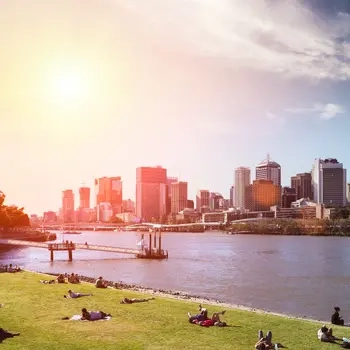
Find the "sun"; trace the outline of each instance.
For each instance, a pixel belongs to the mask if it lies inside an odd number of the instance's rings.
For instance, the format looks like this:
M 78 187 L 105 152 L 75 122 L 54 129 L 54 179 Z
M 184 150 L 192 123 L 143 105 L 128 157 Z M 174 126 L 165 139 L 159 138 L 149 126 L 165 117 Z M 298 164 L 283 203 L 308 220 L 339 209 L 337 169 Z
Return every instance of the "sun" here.
M 86 95 L 86 85 L 82 77 L 77 73 L 71 72 L 73 73 L 62 73 L 54 77 L 52 83 L 52 92 L 54 99 L 60 102 L 67 103 L 71 101 L 80 102 Z

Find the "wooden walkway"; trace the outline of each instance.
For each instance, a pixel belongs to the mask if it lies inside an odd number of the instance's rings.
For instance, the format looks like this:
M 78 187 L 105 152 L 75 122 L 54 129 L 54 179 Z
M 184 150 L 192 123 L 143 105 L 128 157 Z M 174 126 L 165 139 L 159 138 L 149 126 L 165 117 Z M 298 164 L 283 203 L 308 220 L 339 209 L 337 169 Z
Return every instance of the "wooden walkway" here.
M 121 247 L 104 246 L 96 245 L 87 245 L 78 243 L 74 243 L 75 249 L 88 250 L 108 252 L 111 252 L 127 254 L 134 254 L 134 255 L 138 254 L 142 251 L 138 249 L 125 248 Z M 30 247 L 43 248 L 49 250 L 49 245 L 54 243 L 37 242 L 29 241 L 16 240 L 6 239 L 0 239 L 0 245 L 10 245 L 17 246 Z M 60 245 L 63 243 L 59 243 Z

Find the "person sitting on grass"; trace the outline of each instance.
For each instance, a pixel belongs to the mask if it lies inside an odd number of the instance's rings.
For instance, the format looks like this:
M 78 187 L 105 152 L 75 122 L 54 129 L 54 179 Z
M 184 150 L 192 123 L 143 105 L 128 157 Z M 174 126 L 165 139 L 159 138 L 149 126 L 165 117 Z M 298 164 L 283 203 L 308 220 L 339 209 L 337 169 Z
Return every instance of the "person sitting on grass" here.
M 67 297 L 65 294 L 64 297 L 65 298 L 78 298 L 86 296 L 92 296 L 92 294 L 76 293 L 71 290 L 69 290 L 68 293 Z
M 340 308 L 336 306 L 337 307 L 334 307 L 335 312 L 332 314 L 331 319 L 331 323 L 335 325 L 339 325 L 344 326 L 344 318 L 343 320 L 339 313 L 340 312 Z
M 68 276 L 68 282 L 73 284 L 77 283 L 75 279 L 75 276 L 73 272 L 72 274 Z
M 103 312 L 104 311 L 87 311 L 86 307 L 85 309 L 84 307 L 82 310 L 82 320 L 94 321 L 104 319 L 109 316 L 111 316 L 111 314 Z
M 57 283 L 65 283 L 65 281 L 66 283 L 65 278 L 63 274 L 59 274 L 57 277 Z
M 332 328 L 328 328 L 324 325 L 318 330 L 317 335 L 318 339 L 322 342 L 334 342 L 337 340 L 342 340 L 332 335 L 334 334 L 333 333 Z
M 96 288 L 107 288 L 108 286 L 107 284 L 103 279 L 101 275 L 96 281 L 95 284 Z
M 143 298 L 139 299 L 133 298 L 127 298 L 125 297 L 124 299 L 120 301 L 120 304 L 131 304 L 135 303 L 148 302 L 149 300 L 153 300 L 156 298 L 149 298 L 147 299 Z

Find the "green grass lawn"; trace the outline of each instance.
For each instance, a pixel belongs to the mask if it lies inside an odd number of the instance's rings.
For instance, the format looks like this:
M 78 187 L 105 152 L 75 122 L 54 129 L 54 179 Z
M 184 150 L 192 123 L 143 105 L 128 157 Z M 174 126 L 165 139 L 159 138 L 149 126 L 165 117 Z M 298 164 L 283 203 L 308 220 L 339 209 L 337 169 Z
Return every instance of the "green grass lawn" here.
M 321 343 L 317 340 L 316 334 L 321 324 L 300 320 L 296 320 L 270 315 L 232 309 L 228 309 L 223 318 L 231 327 L 213 327 L 207 328 L 190 324 L 187 319 L 187 312 L 196 313 L 198 309 L 198 303 L 163 298 L 159 297 L 147 303 L 128 305 L 118 304 L 123 297 L 139 297 L 144 295 L 139 293 L 109 289 L 102 290 L 86 283 L 79 285 L 64 284 L 45 285 L 39 283 L 39 279 L 51 279 L 53 277 L 27 272 L 13 274 L 5 273 L 0 274 L 0 302 L 6 305 L 0 309 L 0 327 L 13 332 L 19 332 L 20 336 L 5 340 L 0 346 L 7 349 L 59 350 L 66 349 L 160 349 L 164 350 L 169 349 L 254 349 L 258 330 L 273 330 L 273 341 L 280 342 L 290 349 L 325 349 L 340 348 L 336 345 Z M 62 317 L 78 314 L 84 306 L 89 310 L 102 310 L 113 315 L 112 320 L 91 322 L 61 320 Z M 93 297 L 86 297 L 78 299 L 66 299 L 62 297 L 70 288 L 77 292 L 93 293 Z M 350 328 L 334 327 L 335 335 L 350 337 Z M 209 311 L 222 311 L 219 306 L 205 305 Z

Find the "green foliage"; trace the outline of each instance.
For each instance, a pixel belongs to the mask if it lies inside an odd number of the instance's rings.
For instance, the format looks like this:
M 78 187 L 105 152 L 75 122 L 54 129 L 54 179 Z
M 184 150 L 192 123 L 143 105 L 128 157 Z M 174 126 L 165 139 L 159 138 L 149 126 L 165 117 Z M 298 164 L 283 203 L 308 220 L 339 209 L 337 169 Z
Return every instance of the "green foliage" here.
M 198 309 L 198 303 L 158 297 L 151 302 L 129 305 L 122 305 L 118 302 L 124 297 L 148 297 L 139 293 L 129 291 L 109 289 L 100 290 L 85 282 L 80 285 L 61 284 L 47 285 L 38 283 L 40 279 L 52 279 L 52 276 L 42 275 L 26 272 L 12 274 L 0 273 L 0 301 L 5 304 L 1 310 L 1 327 L 11 332 L 19 332 L 20 336 L 10 339 L 6 339 L 2 345 L 7 350 L 21 349 L 32 350 L 83 350 L 92 348 L 101 349 L 143 349 L 147 350 L 156 349 L 181 349 L 191 350 L 216 348 L 223 350 L 229 349 L 250 350 L 254 348 L 259 329 L 273 331 L 273 341 L 279 342 L 291 349 L 333 349 L 336 345 L 319 342 L 316 335 L 322 323 L 287 318 L 229 308 L 223 318 L 230 327 L 223 328 L 217 327 L 206 328 L 190 324 L 187 319 L 187 312 L 196 313 Z M 82 307 L 92 310 L 102 310 L 113 315 L 111 321 L 84 322 L 78 321 L 61 320 L 62 317 L 80 314 Z M 93 293 L 93 297 L 86 297 L 78 299 L 66 299 L 62 297 L 71 288 L 78 292 Z M 340 337 L 350 337 L 350 328 L 333 326 L 334 334 Z M 210 312 L 221 311 L 222 307 L 218 305 L 202 305 L 208 308 Z
M 28 215 L 24 213 L 24 208 L 19 208 L 16 206 L 8 206 L 4 205 L 4 202 L 6 197 L 4 193 L 0 191 L 0 227 L 6 228 L 25 227 L 26 227 L 30 225 L 30 221 Z

